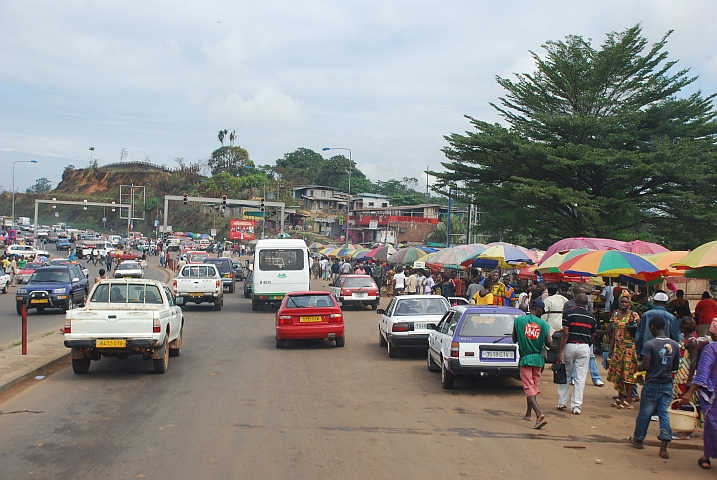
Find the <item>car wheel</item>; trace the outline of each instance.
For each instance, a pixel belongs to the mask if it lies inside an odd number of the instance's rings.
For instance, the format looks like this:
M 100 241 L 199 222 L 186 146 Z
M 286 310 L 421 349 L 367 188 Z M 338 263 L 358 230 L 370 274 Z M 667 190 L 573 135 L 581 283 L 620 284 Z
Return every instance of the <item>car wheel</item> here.
M 154 373 L 161 374 L 165 373 L 168 367 L 169 351 L 167 339 L 166 337 L 163 347 L 163 356 L 159 359 L 153 359 L 153 367 Z
M 4 294 L 7 294 L 8 292 L 9 284 L 9 280 L 8 283 L 7 281 L 2 289 L 2 293 Z
M 381 332 L 380 327 L 379 330 L 379 346 L 385 348 L 387 345 L 387 343 Z
M 389 357 L 392 358 L 396 358 L 398 353 L 397 348 L 387 341 L 387 352 Z
M 336 337 L 335 341 L 336 343 L 336 347 L 344 347 L 345 345 L 345 336 L 340 336 L 342 337 Z
M 285 348 L 286 344 L 286 340 L 281 340 L 277 338 L 276 339 L 276 348 Z
M 256 300 L 252 299 L 252 311 L 258 311 L 258 308 L 259 304 L 258 300 Z
M 235 291 L 235 285 L 233 284 L 231 284 L 229 288 L 229 293 L 233 294 Z
M 214 310 L 217 311 L 221 311 L 222 307 L 222 303 L 224 303 L 220 300 L 216 301 L 215 300 L 214 306 Z
M 74 307 L 71 294 L 70 296 L 69 294 L 67 302 L 62 307 L 64 312 L 66 312 L 69 310 L 73 309 Z
M 23 304 L 18 302 L 17 304 L 16 302 L 16 310 L 18 315 L 22 315 L 22 306 Z
M 455 376 L 447 370 L 446 365 L 444 361 L 442 361 L 441 366 L 441 384 L 443 389 L 453 389 L 454 387 Z
M 437 372 L 441 370 L 440 366 L 433 360 L 431 353 L 430 348 L 428 348 L 427 361 L 427 365 L 428 371 L 433 372 Z
M 89 370 L 91 363 L 91 357 L 85 357 L 81 359 L 72 359 L 72 366 L 74 374 L 86 374 Z
M 170 347 L 169 351 L 169 355 L 173 357 L 177 357 L 181 356 L 183 337 L 183 328 L 182 328 L 178 337 L 173 343 L 174 343 L 174 348 Z
M 371 305 L 372 310 L 375 310 L 373 311 L 377 310 L 378 305 L 380 304 L 377 303 L 375 303 Z

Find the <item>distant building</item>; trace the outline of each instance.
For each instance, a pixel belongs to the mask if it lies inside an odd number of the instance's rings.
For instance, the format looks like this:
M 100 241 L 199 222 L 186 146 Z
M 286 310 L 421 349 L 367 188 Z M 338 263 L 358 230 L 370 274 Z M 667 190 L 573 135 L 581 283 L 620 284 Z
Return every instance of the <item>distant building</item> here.
M 294 197 L 303 208 L 314 213 L 328 213 L 337 214 L 340 212 L 345 211 L 349 196 L 343 192 L 339 192 L 337 188 L 317 185 L 308 185 L 304 186 L 294 187 Z
M 403 242 L 418 243 L 423 242 L 432 233 L 439 221 L 439 213 L 446 208 L 437 204 L 424 204 L 424 205 L 352 208 L 349 218 L 349 235 L 351 240 L 356 243 L 384 242 L 389 243 L 398 243 Z M 357 199 L 352 199 L 352 205 L 358 205 Z M 365 202 L 368 203 L 368 196 Z

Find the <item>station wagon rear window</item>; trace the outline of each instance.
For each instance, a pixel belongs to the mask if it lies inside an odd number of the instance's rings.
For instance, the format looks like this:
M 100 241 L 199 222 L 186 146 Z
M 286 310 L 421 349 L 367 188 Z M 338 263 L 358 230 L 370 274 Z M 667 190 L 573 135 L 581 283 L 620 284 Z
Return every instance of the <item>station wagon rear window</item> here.
M 259 269 L 263 271 L 292 270 L 304 270 L 304 258 L 306 254 L 304 250 L 300 249 L 263 249 L 259 251 Z
M 459 332 L 459 336 L 499 336 L 497 337 L 512 335 L 514 315 L 502 314 L 470 314 L 469 312 L 466 316 Z
M 438 315 L 442 315 L 448 310 L 448 306 L 443 297 L 437 296 L 434 298 L 401 299 L 397 303 L 393 316 L 412 316 L 424 314 Z
M 363 287 L 376 288 L 376 285 L 370 277 L 361 278 L 363 277 L 350 277 L 345 279 L 343 286 L 345 288 L 359 288 Z

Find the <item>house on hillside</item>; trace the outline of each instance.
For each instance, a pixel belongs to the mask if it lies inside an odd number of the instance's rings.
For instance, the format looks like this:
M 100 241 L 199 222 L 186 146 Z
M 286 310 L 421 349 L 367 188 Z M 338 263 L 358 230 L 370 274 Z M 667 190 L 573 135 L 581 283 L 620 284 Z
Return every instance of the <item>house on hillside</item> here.
M 343 192 L 339 192 L 337 188 L 333 187 L 314 185 L 307 185 L 305 186 L 294 187 L 294 197 L 303 208 L 317 214 L 338 213 L 346 208 L 349 196 Z

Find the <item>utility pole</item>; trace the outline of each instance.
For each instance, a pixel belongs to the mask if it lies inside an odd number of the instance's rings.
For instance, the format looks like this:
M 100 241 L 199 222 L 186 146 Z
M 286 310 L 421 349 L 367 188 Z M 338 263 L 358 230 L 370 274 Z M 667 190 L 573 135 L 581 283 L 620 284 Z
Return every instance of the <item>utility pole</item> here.
M 451 222 L 452 200 L 452 189 L 453 188 L 449 187 L 448 209 L 447 220 L 447 233 L 446 248 L 450 248 L 451 244 L 450 235 L 451 237 Z

